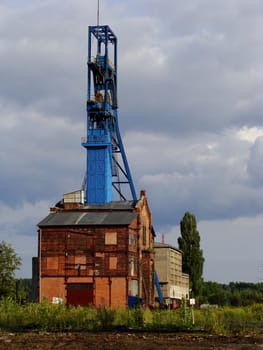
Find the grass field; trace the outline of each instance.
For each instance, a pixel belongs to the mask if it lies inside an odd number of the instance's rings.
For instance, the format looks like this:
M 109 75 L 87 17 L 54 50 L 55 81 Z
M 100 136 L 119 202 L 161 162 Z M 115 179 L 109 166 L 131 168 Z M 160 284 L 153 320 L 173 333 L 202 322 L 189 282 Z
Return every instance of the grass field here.
M 132 309 L 112 308 L 96 308 L 73 307 L 62 305 L 53 305 L 47 302 L 22 305 L 17 304 L 10 299 L 0 300 L 0 330 L 9 332 L 35 330 L 42 331 L 86 331 L 131 329 L 135 330 L 152 331 L 187 331 L 206 332 L 212 334 L 242 334 L 261 333 L 263 330 L 263 304 L 258 304 L 248 307 L 226 307 L 202 310 L 196 308 L 193 312 L 190 308 L 183 308 L 175 310 L 153 310 L 137 308 Z

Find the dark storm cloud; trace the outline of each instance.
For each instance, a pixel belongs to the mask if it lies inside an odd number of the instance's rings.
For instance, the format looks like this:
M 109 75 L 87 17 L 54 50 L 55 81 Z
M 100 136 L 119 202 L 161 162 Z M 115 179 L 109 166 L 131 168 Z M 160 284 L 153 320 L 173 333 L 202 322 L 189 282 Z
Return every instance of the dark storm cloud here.
M 64 120 L 53 115 L 53 118 L 43 116 L 30 109 L 22 108 L 15 109 L 12 107 L 2 105 L 3 121 L 1 127 L 1 143 L 0 160 L 2 165 L 1 170 L 1 180 L 0 184 L 1 194 L 1 200 L 7 204 L 13 207 L 24 201 L 35 201 L 42 199 L 53 198 L 54 194 L 61 195 L 71 186 L 77 186 L 84 172 L 80 174 L 80 170 L 85 161 L 80 158 L 85 154 L 81 151 L 80 140 L 80 135 L 83 129 L 79 124 L 69 124 Z
M 30 106 L 35 106 L 39 111 L 59 114 L 72 119 L 74 113 L 82 111 L 81 106 L 82 99 L 80 97 L 80 93 L 84 83 L 76 85 L 75 82 L 80 79 L 81 72 L 80 63 L 85 62 L 83 47 L 80 43 L 76 31 L 70 31 L 70 25 L 74 25 L 71 21 L 60 22 L 58 16 L 52 16 L 52 10 L 50 15 L 45 16 L 46 8 L 42 7 L 26 11 L 21 10 L 7 15 L 8 19 L 2 25 L 1 35 L 0 62 L 0 68 L 1 80 L 0 93 L 3 99 L 21 106 L 23 108 Z M 12 22 L 13 26 L 9 27 Z
M 257 191 L 261 189 L 263 186 L 263 137 L 258 137 L 255 142 L 251 147 L 248 161 L 248 172 L 253 186 L 254 184 L 255 186 Z
M 260 58 L 262 54 L 262 31 L 261 18 L 259 14 L 263 4 L 252 2 L 216 2 L 198 1 L 195 6 L 179 2 L 167 2 L 161 5 L 154 1 L 147 15 L 129 19 L 127 23 L 129 30 L 127 34 L 129 39 L 124 47 L 123 72 L 120 79 L 126 79 L 126 85 L 121 89 L 123 103 L 127 103 L 129 128 L 138 125 L 153 130 L 159 129 L 179 133 L 183 131 L 204 130 L 218 131 L 234 125 L 239 122 L 241 126 L 244 121 L 240 115 L 245 103 L 251 104 L 250 109 L 254 106 L 255 111 L 250 117 L 250 124 L 254 118 L 261 124 L 257 117 L 257 109 L 255 103 L 256 96 L 260 96 L 262 89 L 262 64 Z M 160 17 L 161 12 L 166 13 L 166 17 Z M 138 20 L 140 25 L 132 25 Z
M 185 211 L 189 210 L 195 213 L 200 220 L 222 218 L 233 218 L 245 215 L 254 215 L 262 212 L 263 208 L 261 198 L 263 194 L 261 190 L 253 188 L 249 174 L 246 169 L 251 161 L 251 143 L 241 139 L 238 131 L 234 129 L 217 135 L 204 133 L 174 138 L 165 134 L 151 134 L 135 133 L 126 138 L 128 144 L 131 163 L 136 170 L 136 178 L 140 187 L 146 187 L 151 201 L 155 219 L 158 225 L 171 224 L 179 221 Z M 164 211 L 162 203 L 166 203 Z

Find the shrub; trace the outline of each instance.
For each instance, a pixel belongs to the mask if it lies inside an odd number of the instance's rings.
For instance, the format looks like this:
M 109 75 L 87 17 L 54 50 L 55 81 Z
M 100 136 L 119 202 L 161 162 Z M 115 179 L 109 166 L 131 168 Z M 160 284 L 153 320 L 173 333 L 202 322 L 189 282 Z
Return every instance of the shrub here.
M 111 308 L 101 307 L 97 309 L 97 316 L 98 324 L 99 328 L 104 329 L 112 329 L 116 314 L 116 310 Z

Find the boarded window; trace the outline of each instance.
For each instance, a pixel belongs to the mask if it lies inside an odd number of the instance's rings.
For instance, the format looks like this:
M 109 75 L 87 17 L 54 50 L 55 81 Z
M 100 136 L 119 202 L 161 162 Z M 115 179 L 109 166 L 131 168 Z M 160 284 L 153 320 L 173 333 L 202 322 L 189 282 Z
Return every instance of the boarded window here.
M 69 233 L 67 236 L 67 248 L 70 250 L 85 250 L 88 245 L 87 240 L 87 239 L 85 236 L 74 233 Z
M 47 257 L 47 270 L 58 271 L 58 267 L 59 263 L 58 258 L 57 256 L 53 257 Z
M 117 268 L 117 257 L 110 257 L 109 260 L 109 269 L 112 270 L 116 270 Z
M 78 256 L 76 256 L 75 259 L 75 269 L 81 270 L 86 269 L 86 256 L 80 255 Z
M 105 235 L 105 244 L 108 245 L 116 245 L 117 243 L 117 232 L 106 232 Z

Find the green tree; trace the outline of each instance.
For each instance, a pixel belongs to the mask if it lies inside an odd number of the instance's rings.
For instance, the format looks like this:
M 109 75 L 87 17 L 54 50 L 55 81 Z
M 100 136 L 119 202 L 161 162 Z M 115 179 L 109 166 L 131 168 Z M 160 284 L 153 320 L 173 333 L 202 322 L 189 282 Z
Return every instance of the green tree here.
M 3 240 L 0 244 L 0 297 L 9 297 L 7 296 L 15 297 L 16 293 L 16 287 L 15 270 L 19 269 L 21 265 L 21 259 L 10 245 Z
M 227 287 L 223 284 L 222 284 L 215 282 L 210 281 L 206 282 L 203 282 L 202 289 L 202 295 L 200 299 L 201 303 L 217 304 L 218 305 L 222 306 L 227 305 L 229 298 L 230 293 Z
M 196 218 L 192 213 L 186 212 L 180 224 L 181 235 L 178 239 L 179 248 L 182 252 L 182 266 L 183 272 L 189 274 L 190 282 L 190 288 L 192 291 L 192 296 L 197 297 L 200 295 L 202 286 L 203 279 L 202 279 L 204 259 L 203 256 L 203 252 L 200 248 L 200 237 L 199 233 L 197 229 Z

